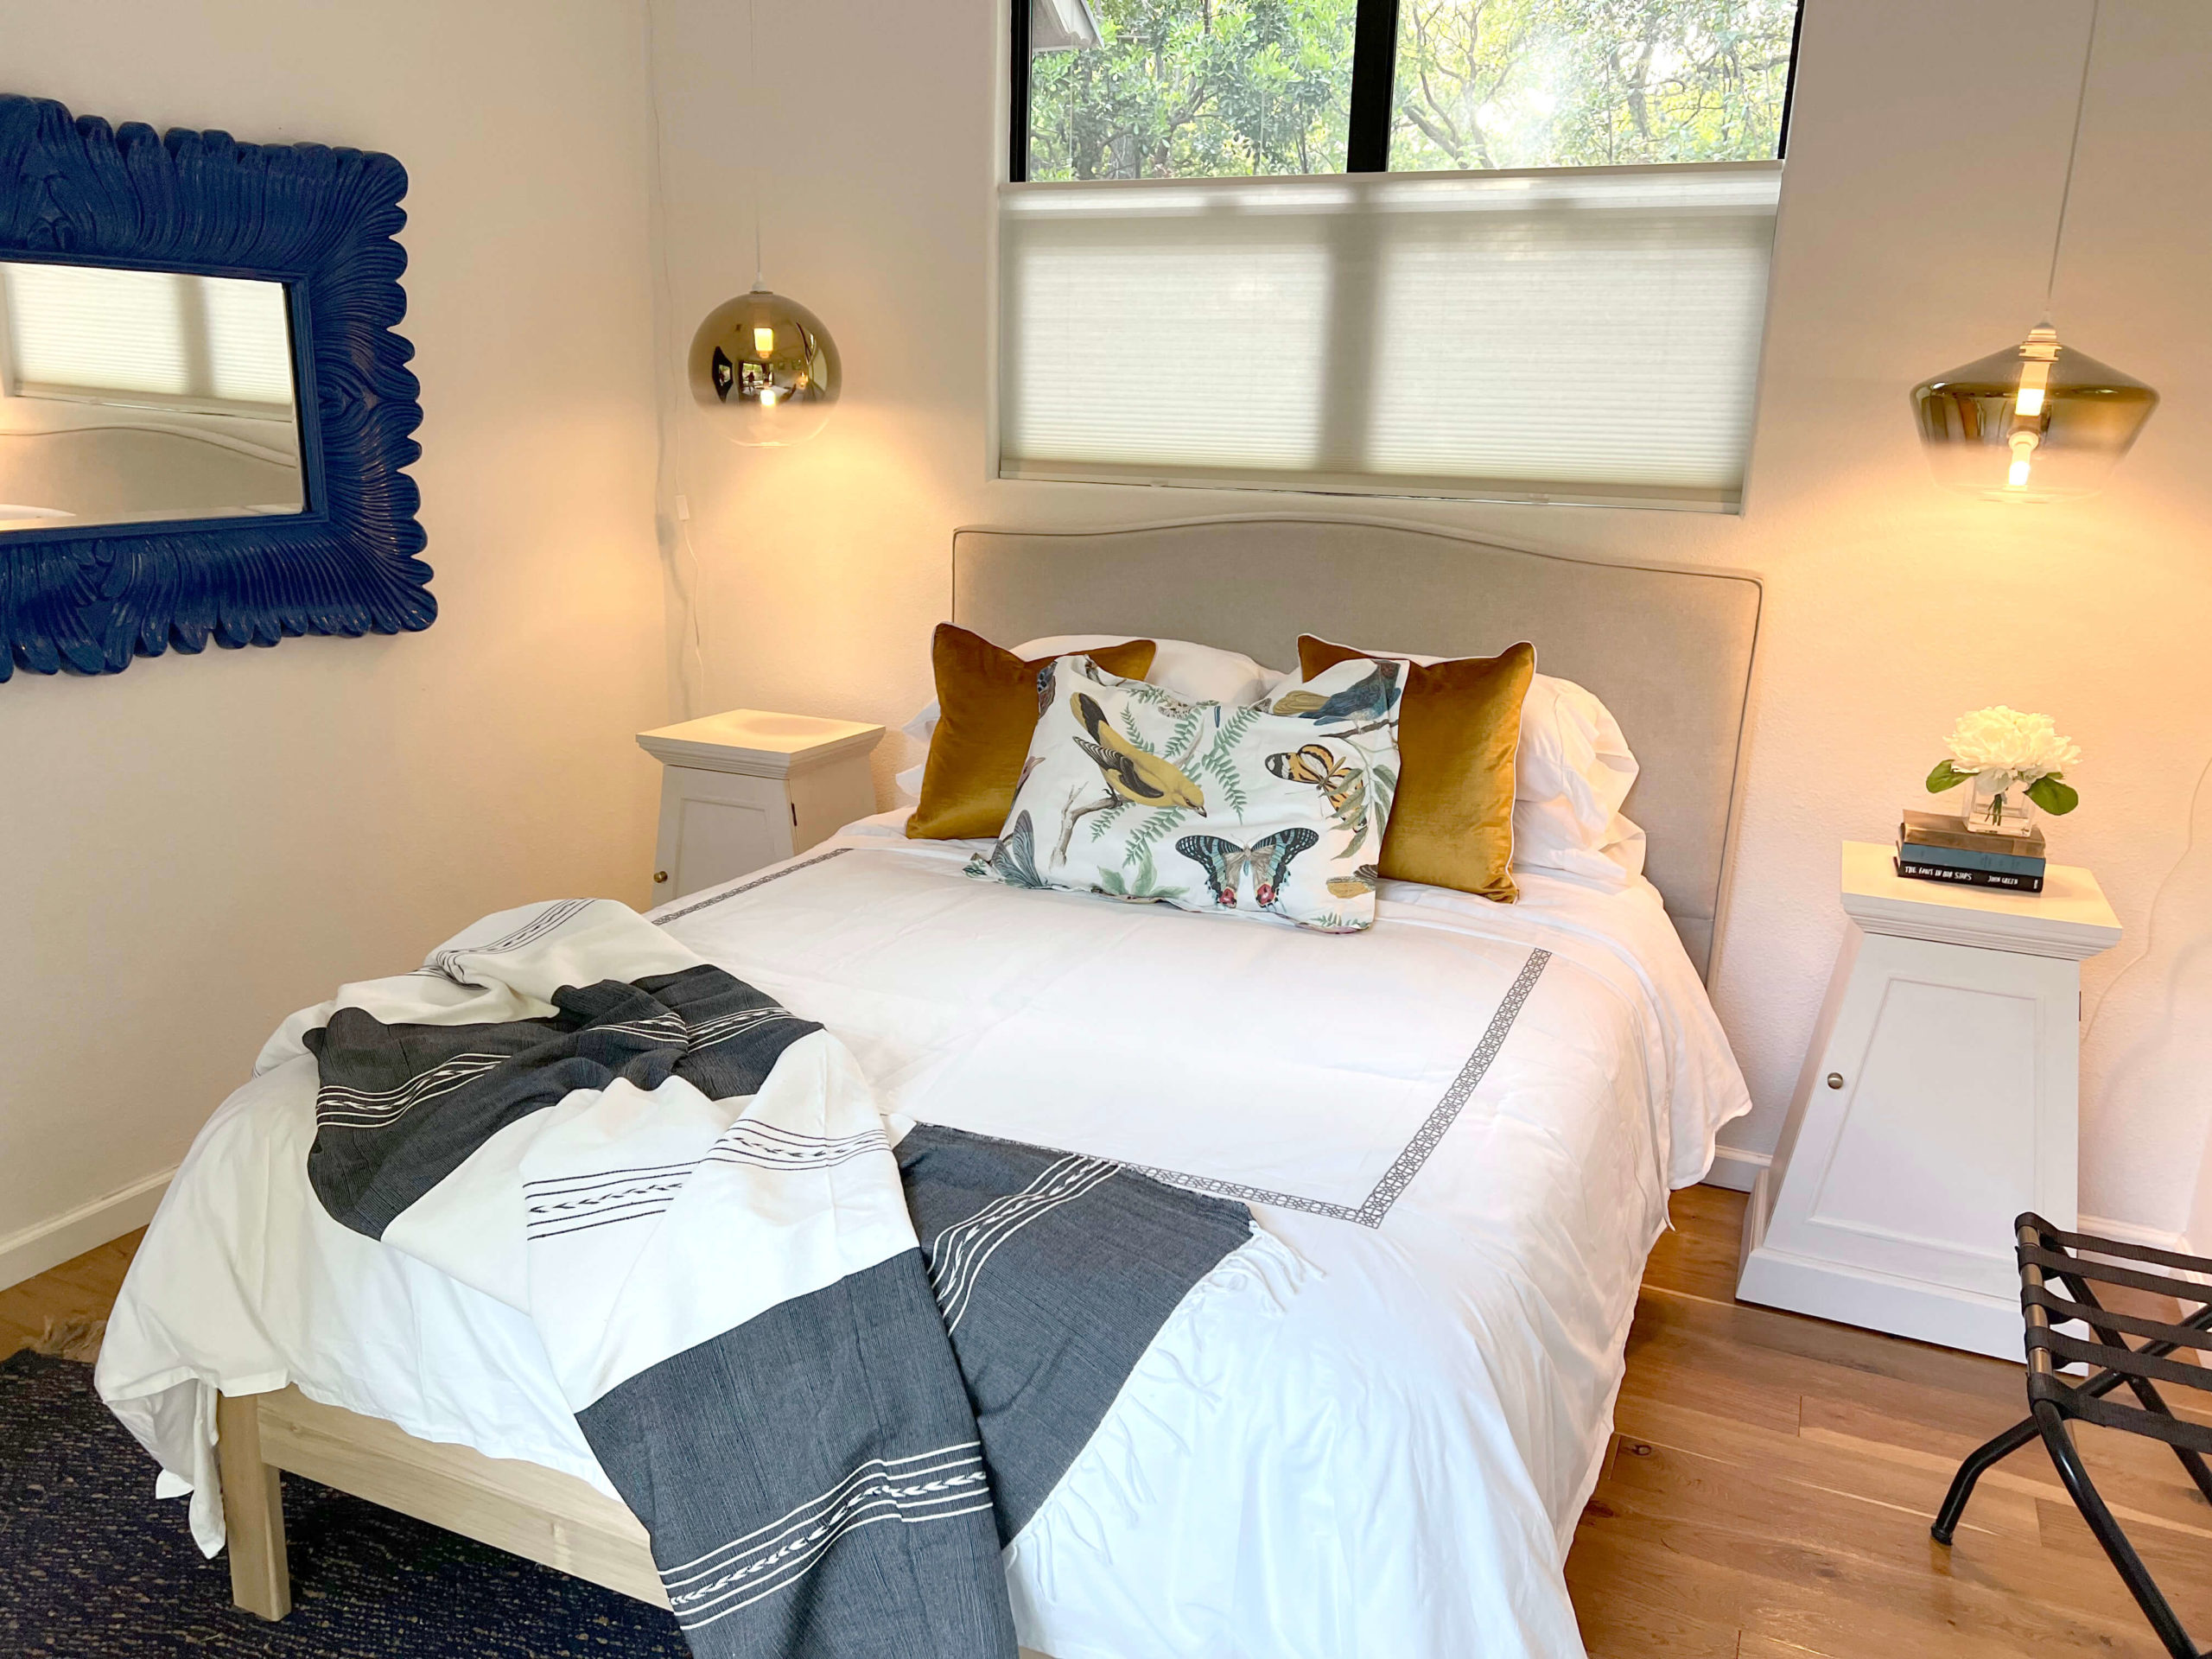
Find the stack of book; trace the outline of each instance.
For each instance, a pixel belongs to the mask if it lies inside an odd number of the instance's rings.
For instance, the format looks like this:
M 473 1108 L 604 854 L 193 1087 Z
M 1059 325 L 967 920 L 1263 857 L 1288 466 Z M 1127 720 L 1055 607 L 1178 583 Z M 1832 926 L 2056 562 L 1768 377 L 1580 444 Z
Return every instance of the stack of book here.
M 1896 859 L 1896 872 L 1901 876 L 2035 893 L 2043 890 L 2046 864 L 2044 839 L 2040 829 L 2031 829 L 2025 836 L 1972 831 L 1961 817 L 1907 810 L 1902 814 Z

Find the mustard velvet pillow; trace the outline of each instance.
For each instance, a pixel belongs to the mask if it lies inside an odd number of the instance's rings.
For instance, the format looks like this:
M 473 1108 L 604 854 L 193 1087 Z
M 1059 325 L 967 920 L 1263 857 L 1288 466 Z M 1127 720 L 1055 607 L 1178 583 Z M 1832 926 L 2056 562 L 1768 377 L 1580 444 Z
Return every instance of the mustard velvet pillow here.
M 1003 831 L 1039 713 L 1038 674 L 1053 657 L 1025 660 L 966 630 L 949 623 L 938 625 L 932 640 L 932 664 L 941 716 L 931 738 L 918 802 L 905 830 L 910 838 L 945 839 L 995 837 Z M 1141 681 L 1151 667 L 1156 647 L 1151 639 L 1135 639 L 1119 645 L 1097 646 L 1084 653 L 1108 674 Z
M 1459 890 L 1508 904 L 1519 897 L 1510 874 L 1512 819 L 1522 704 L 1535 672 L 1535 649 L 1523 642 L 1493 658 L 1410 663 L 1401 711 L 1399 780 L 1378 862 L 1382 876 Z M 1338 662 L 1382 654 L 1332 644 L 1308 635 L 1298 639 L 1301 674 L 1309 679 Z

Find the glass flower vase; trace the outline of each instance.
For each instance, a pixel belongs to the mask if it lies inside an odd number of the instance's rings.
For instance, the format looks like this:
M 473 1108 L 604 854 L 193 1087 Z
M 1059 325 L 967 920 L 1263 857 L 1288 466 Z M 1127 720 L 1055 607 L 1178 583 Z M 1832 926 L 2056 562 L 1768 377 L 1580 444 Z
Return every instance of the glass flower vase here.
M 1967 829 L 1974 832 L 2024 837 L 2031 834 L 2037 809 L 2026 795 L 2026 785 L 2015 781 L 1998 789 L 1977 779 L 1971 787 L 1964 817 Z

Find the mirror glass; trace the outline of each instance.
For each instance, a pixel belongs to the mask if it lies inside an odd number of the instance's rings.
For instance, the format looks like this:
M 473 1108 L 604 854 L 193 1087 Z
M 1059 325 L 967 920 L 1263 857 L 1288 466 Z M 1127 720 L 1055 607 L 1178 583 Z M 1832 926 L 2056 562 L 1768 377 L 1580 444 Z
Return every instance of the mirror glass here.
M 292 346 L 283 283 L 272 281 L 45 263 L 0 261 L 0 531 L 300 513 L 305 506 Z

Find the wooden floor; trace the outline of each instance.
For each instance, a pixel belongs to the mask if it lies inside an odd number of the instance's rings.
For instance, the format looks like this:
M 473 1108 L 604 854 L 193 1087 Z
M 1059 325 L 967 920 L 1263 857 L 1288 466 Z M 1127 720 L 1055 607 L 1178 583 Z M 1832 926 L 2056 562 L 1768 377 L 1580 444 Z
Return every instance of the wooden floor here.
M 1744 1197 L 1700 1186 L 1675 1194 L 1676 1227 L 1651 1256 L 1630 1343 L 1614 1456 L 1578 1530 L 1567 1572 L 1592 1659 L 1645 1656 L 1706 1659 L 1906 1659 L 1919 1656 L 2164 1656 L 2036 1444 L 1985 1476 L 1950 1549 L 1934 1544 L 1927 1527 L 1963 1453 L 2025 1414 L 2021 1367 L 1737 1303 L 1732 1298 Z M 2212 1511 L 2163 1446 L 2085 1426 L 2076 1434 L 2093 1475 L 2198 1641 L 2212 1637 Z
M 2024 1412 L 2019 1367 L 1736 1303 L 1732 1299 L 1743 1197 L 1700 1186 L 1675 1195 L 1676 1226 L 1651 1256 L 1630 1344 L 1614 1458 L 1581 1522 L 1567 1572 L 1592 1659 L 1903 1659 L 2087 1654 L 2154 1659 L 2163 1653 L 2067 1499 L 2040 1448 L 2031 1446 L 1985 1478 L 1951 1549 L 1935 1545 L 1926 1529 L 1959 1457 Z M 2201 1641 L 2212 1637 L 2212 1511 L 2162 1446 L 2094 1428 L 2081 1429 L 2085 1457 L 2137 1544 Z M 0 1355 L 70 1321 L 104 1315 L 138 1239 L 134 1234 L 0 1294 Z
M 67 1337 L 91 1321 L 105 1319 L 144 1230 L 141 1229 L 80 1255 L 39 1276 L 0 1291 L 0 1358 L 29 1345 L 57 1346 L 56 1338 Z

